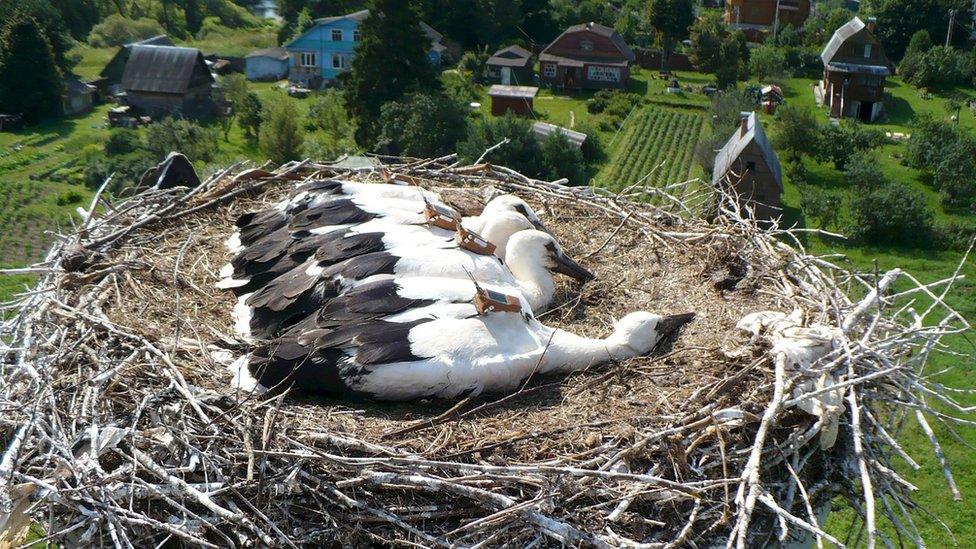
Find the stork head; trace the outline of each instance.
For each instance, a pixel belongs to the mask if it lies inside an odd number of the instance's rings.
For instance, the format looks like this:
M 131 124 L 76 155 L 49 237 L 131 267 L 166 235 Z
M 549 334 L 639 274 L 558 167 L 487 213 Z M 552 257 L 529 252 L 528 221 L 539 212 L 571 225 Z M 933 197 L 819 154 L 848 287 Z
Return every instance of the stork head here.
M 496 246 L 495 255 L 504 260 L 506 256 L 509 241 L 512 236 L 521 231 L 531 230 L 535 227 L 525 216 L 511 211 L 502 211 L 498 212 L 488 212 L 485 221 L 481 236 Z
M 510 238 L 506 253 L 506 262 L 514 274 L 526 268 L 543 268 L 551 272 L 557 272 L 583 281 L 592 280 L 595 276 L 565 253 L 552 235 L 538 230 L 525 230 L 517 233 Z
M 614 333 L 610 338 L 630 352 L 624 353 L 639 356 L 647 353 L 654 349 L 662 340 L 675 333 L 694 318 L 694 312 L 668 316 L 663 316 L 648 312 L 633 312 L 616 321 Z
M 526 218 L 536 229 L 548 232 L 533 209 L 522 199 L 514 195 L 508 194 L 504 194 L 494 198 L 487 203 L 482 213 L 482 217 L 486 217 L 499 212 L 513 212 Z

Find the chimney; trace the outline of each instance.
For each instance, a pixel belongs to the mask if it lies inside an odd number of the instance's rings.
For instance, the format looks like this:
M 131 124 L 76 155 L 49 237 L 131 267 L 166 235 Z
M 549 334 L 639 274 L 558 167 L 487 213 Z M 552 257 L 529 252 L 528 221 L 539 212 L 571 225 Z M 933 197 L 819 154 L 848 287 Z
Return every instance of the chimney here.
M 877 26 L 877 17 L 869 17 L 866 23 L 866 27 L 872 34 L 876 34 Z
M 749 118 L 751 114 L 750 112 L 740 112 L 740 137 L 744 137 L 748 131 Z

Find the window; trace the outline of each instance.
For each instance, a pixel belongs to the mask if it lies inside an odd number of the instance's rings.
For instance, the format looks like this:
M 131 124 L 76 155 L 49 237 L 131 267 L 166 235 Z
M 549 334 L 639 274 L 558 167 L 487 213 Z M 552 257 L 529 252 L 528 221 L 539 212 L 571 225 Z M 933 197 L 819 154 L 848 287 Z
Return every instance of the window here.
M 314 67 L 318 66 L 317 59 L 317 54 L 312 52 L 301 52 L 301 65 L 307 67 Z
M 592 81 L 620 82 L 620 68 L 615 67 L 593 66 L 589 66 L 587 70 L 587 78 Z
M 342 30 L 340 29 L 332 29 L 331 33 L 331 37 L 332 41 L 342 41 L 343 39 Z
M 864 44 L 864 48 L 863 57 L 866 58 L 870 58 L 871 56 L 872 48 L 872 44 L 868 43 L 869 44 Z
M 593 49 L 593 42 L 588 40 L 583 40 L 580 42 L 580 46 L 581 50 L 586 51 L 592 51 Z
M 543 76 L 552 78 L 556 76 L 556 64 L 552 63 L 544 63 L 543 66 Z
M 752 172 L 750 171 L 755 171 L 756 167 L 756 165 L 754 161 L 747 161 L 746 164 L 746 170 Z
M 356 28 L 353 32 L 353 41 L 356 42 L 360 42 L 361 40 L 361 32 L 357 29 Z
M 348 68 L 348 64 L 346 56 L 339 54 L 332 54 L 332 68 L 339 69 L 344 69 Z

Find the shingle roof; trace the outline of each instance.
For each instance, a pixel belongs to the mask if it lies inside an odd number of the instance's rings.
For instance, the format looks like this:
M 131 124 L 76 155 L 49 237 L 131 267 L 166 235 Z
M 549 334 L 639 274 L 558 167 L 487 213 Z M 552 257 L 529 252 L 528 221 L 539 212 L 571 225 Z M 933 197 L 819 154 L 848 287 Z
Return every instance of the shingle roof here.
M 246 58 L 263 57 L 267 57 L 282 60 L 288 60 L 288 53 L 286 49 L 282 47 L 274 47 L 272 48 L 268 48 L 256 50 L 246 55 Z
M 778 158 L 764 132 L 755 112 L 751 112 L 748 117 L 746 135 L 742 135 L 741 131 L 738 127 L 732 136 L 722 148 L 717 152 L 714 164 L 712 181 L 715 185 L 722 180 L 749 144 L 754 142 L 760 151 L 777 184 L 782 190 L 782 174 Z
M 195 77 L 202 77 L 213 83 L 213 78 L 209 71 L 199 50 L 193 48 L 162 46 L 138 46 L 133 46 L 122 77 L 122 87 L 127 91 L 134 91 L 181 94 L 186 92 Z
M 532 56 L 531 52 L 517 45 L 513 45 L 497 51 L 486 61 L 487 65 L 493 65 L 515 67 L 522 67 L 526 66 L 531 62 Z
M 621 35 L 614 29 L 598 23 L 591 22 L 570 26 L 545 49 L 543 53 L 554 43 L 558 41 L 565 35 L 579 32 L 588 31 L 609 38 L 624 58 L 633 61 L 637 58 L 634 53 L 629 47 Z

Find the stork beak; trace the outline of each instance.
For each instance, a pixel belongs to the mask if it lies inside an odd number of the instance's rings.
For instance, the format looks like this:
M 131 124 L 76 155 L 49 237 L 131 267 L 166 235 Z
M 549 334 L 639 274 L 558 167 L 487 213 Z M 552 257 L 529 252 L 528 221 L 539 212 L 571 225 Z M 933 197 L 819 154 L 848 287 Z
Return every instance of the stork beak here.
M 665 317 L 659 322 L 656 330 L 661 338 L 666 337 L 676 332 L 684 325 L 692 321 L 695 317 L 695 313 L 692 312 L 688 313 L 673 315 Z
M 535 227 L 533 228 L 551 235 L 552 234 L 542 222 L 537 218 L 535 219 L 529 219 L 530 223 Z
M 553 254 L 555 264 L 553 271 L 566 275 L 581 281 L 586 281 L 596 279 L 595 275 L 560 250 Z

